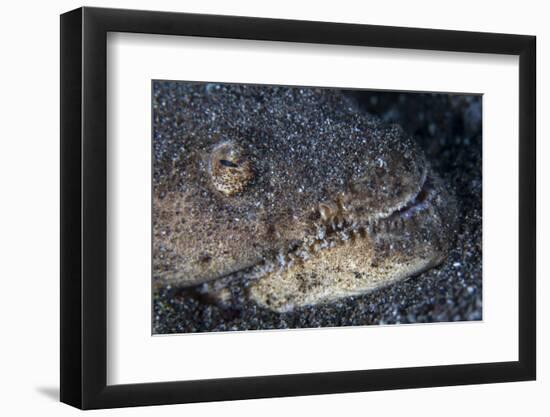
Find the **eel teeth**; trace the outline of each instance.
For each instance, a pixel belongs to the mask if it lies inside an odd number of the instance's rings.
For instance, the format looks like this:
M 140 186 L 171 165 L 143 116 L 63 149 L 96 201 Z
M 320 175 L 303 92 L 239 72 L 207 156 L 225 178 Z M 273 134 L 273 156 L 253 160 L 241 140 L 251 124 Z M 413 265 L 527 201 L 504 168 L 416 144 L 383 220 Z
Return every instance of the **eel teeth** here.
M 324 226 L 320 226 L 317 232 L 317 237 L 319 240 L 323 240 L 325 238 L 326 234 L 326 228 Z
M 346 241 L 350 239 L 350 236 L 348 232 L 343 230 L 338 233 L 339 237 L 342 241 Z

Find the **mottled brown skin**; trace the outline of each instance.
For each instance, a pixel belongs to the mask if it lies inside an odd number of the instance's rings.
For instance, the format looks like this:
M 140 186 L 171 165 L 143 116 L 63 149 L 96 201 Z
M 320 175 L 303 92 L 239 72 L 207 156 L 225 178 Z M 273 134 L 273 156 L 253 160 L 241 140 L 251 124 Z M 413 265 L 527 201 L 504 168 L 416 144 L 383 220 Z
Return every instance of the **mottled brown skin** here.
M 364 293 L 423 271 L 438 264 L 445 257 L 454 228 L 455 202 L 414 142 L 398 126 L 387 126 L 358 110 L 353 102 L 337 90 L 276 87 L 177 83 L 170 106 L 154 101 L 155 144 L 153 215 L 153 272 L 155 285 L 200 289 L 223 301 L 230 297 L 225 287 L 236 282 L 247 288 L 247 297 L 264 307 L 282 312 L 301 306 L 333 301 L 342 297 Z M 162 126 L 175 123 L 180 128 L 177 136 L 165 137 Z

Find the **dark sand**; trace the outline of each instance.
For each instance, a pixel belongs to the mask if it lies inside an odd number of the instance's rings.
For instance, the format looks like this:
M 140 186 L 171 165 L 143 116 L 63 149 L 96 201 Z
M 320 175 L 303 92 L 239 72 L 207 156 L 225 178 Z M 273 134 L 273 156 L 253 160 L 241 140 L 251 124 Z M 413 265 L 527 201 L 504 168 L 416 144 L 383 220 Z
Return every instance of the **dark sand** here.
M 347 298 L 331 304 L 298 309 L 290 313 L 278 314 L 246 302 L 232 308 L 221 308 L 198 297 L 180 290 L 167 289 L 153 295 L 153 330 L 155 334 L 214 331 L 347 326 L 358 325 L 482 320 L 482 176 L 481 97 L 464 95 L 363 92 L 354 94 L 364 109 L 388 122 L 399 124 L 416 138 L 425 151 L 434 168 L 453 190 L 458 200 L 459 228 L 453 249 L 443 264 L 422 274 L 366 295 Z

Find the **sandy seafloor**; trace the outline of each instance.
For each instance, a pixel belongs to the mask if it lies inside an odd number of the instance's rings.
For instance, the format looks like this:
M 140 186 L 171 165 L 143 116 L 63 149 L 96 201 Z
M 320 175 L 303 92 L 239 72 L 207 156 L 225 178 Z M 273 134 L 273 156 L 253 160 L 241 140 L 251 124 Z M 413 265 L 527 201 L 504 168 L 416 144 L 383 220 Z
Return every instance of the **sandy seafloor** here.
M 233 308 L 222 308 L 180 290 L 172 289 L 163 290 L 153 295 L 153 334 L 217 331 L 325 327 L 480 320 L 482 316 L 482 177 L 481 96 L 371 92 L 356 92 L 354 94 L 364 110 L 381 118 L 385 121 L 399 124 L 419 142 L 433 166 L 457 196 L 459 217 L 458 235 L 452 237 L 454 245 L 445 262 L 440 266 L 390 286 L 365 295 L 346 298 L 330 304 L 311 306 L 280 314 L 259 307 L 251 302 L 244 302 Z

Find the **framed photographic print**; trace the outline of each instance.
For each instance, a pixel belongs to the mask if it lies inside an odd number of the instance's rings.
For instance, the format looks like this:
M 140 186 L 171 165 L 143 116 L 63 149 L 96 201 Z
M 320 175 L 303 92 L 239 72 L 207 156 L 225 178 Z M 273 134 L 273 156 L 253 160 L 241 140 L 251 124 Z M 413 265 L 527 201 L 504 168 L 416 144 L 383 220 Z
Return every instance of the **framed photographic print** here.
M 82 8 L 61 15 L 61 401 L 85 409 L 531 380 L 536 376 L 535 257 L 535 38 L 530 36 L 127 10 Z

